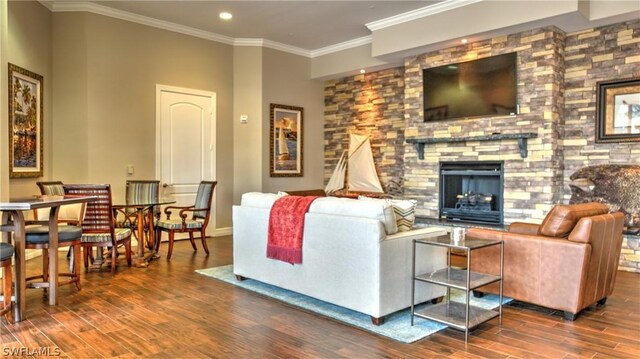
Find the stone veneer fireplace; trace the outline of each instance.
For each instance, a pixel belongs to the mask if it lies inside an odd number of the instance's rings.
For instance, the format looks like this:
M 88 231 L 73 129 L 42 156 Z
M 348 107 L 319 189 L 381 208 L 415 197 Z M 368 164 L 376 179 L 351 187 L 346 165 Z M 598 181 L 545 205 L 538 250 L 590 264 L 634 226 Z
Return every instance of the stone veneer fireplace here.
M 370 136 L 376 165 L 383 185 L 402 183 L 402 197 L 418 200 L 417 216 L 435 219 L 440 217 L 439 167 L 441 162 L 491 161 L 504 163 L 503 219 L 505 224 L 517 221 L 540 222 L 555 204 L 570 202 L 569 176 L 577 170 L 589 165 L 639 163 L 640 143 L 595 143 L 596 89 L 598 81 L 636 77 L 640 76 L 640 19 L 567 34 L 554 26 L 516 33 L 405 58 L 404 66 L 325 82 L 325 180 L 329 177 L 346 145 L 349 132 L 364 133 Z M 518 101 L 520 109 L 519 115 L 428 122 L 423 122 L 422 69 L 456 63 L 516 51 L 518 60 Z M 621 269 L 640 272 L 640 247 L 637 237 L 625 237 Z M 523 143 L 517 135 L 536 134 Z M 429 141 L 420 146 L 407 141 Z

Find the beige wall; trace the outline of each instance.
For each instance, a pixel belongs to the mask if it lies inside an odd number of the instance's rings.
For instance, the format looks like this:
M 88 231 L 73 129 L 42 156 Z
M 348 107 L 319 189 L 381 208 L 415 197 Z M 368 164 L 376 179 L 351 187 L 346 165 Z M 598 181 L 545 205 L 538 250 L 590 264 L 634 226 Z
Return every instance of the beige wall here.
M 50 12 L 38 2 L 22 2 L 10 1 L 8 5 L 8 34 L 5 58 L 8 62 L 40 75 L 43 76 L 43 143 L 43 171 L 44 177 L 51 173 L 52 155 L 51 147 L 52 131 L 52 62 L 51 29 L 52 17 Z M 9 192 L 12 197 L 30 195 L 38 192 L 35 182 L 41 178 L 22 178 L 18 179 L 11 179 L 9 184 L 10 188 Z
M 216 228 L 230 227 L 233 190 L 233 123 L 233 50 L 231 46 L 90 13 L 54 13 L 54 62 L 56 81 L 54 85 L 56 115 L 56 126 L 54 130 L 55 164 L 52 177 L 67 182 L 111 183 L 115 200 L 123 199 L 126 179 L 148 179 L 156 177 L 155 162 L 155 85 L 160 84 L 215 92 L 217 96 L 216 160 L 217 186 L 215 200 L 217 204 Z M 136 171 L 131 177 L 126 174 L 126 165 L 133 165 Z
M 233 203 L 239 204 L 242 194 L 248 192 L 262 192 L 262 152 L 266 144 L 262 142 L 263 125 L 262 102 L 263 91 L 262 86 L 263 70 L 262 66 L 263 56 L 263 49 L 259 47 L 235 47 L 233 63 L 234 79 L 234 108 L 233 121 L 234 131 L 233 135 L 234 173 L 234 194 Z M 244 124 L 239 123 L 242 115 L 248 116 L 248 122 Z
M 273 103 L 300 107 L 304 107 L 303 132 L 303 161 L 303 177 L 270 177 L 269 158 L 269 146 L 263 146 L 262 161 L 263 179 L 262 191 L 267 192 L 323 188 L 324 144 L 324 85 L 322 81 L 316 80 L 310 80 L 311 64 L 310 59 L 276 50 L 265 48 L 263 52 L 263 128 L 262 135 L 263 142 L 268 144 L 270 140 L 270 104 Z

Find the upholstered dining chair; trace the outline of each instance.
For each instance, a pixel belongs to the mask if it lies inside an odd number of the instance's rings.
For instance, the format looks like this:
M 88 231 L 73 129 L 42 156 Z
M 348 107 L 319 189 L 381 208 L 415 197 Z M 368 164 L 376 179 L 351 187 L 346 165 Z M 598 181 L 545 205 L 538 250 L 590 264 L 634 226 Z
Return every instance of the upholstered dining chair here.
M 125 247 L 127 263 L 130 267 L 132 258 L 131 251 L 131 236 L 132 232 L 130 228 L 116 228 L 114 219 L 112 203 L 111 188 L 109 184 L 78 184 L 70 185 L 64 184 L 65 194 L 69 195 L 88 196 L 94 196 L 98 199 L 87 203 L 84 218 L 82 222 L 82 232 L 81 245 L 84 250 L 84 260 L 85 270 L 89 271 L 89 257 L 93 247 L 104 248 L 111 248 L 111 274 L 115 275 L 117 264 L 117 247 L 121 245 Z
M 10 323 L 12 322 L 12 314 L 11 310 L 12 296 L 12 259 L 14 252 L 14 247 L 8 243 L 0 242 L 0 266 L 3 270 L 3 275 L 2 280 L 3 286 L 3 301 L 1 306 L 0 304 L 0 315 L 5 315 L 6 320 Z
M 160 181 L 156 180 L 126 180 L 126 190 L 125 194 L 126 198 L 126 204 L 134 204 L 157 203 L 159 199 L 159 185 Z M 124 218 L 122 222 L 118 221 L 121 227 L 127 227 L 131 229 L 136 240 L 145 240 L 137 238 L 137 210 L 131 207 L 128 207 L 123 210 Z M 161 211 L 160 206 L 154 206 L 152 210 L 155 218 L 159 218 Z M 144 232 L 148 240 L 149 231 L 153 230 L 148 222 L 145 220 L 144 226 L 145 230 Z M 153 243 L 147 242 L 150 248 L 153 248 Z
M 206 228 L 209 221 L 211 210 L 211 205 L 214 189 L 217 183 L 216 181 L 202 181 L 199 186 L 196 197 L 195 204 L 191 206 L 167 206 L 164 211 L 166 218 L 157 220 L 155 225 L 156 251 L 159 251 L 162 231 L 167 231 L 169 236 L 169 247 L 167 256 L 167 260 L 171 259 L 174 243 L 175 232 L 188 233 L 190 242 L 195 252 L 197 249 L 194 240 L 194 232 L 199 232 L 201 241 L 204 249 L 207 255 L 210 253 L 206 241 Z M 178 215 L 171 218 L 172 210 L 179 210 Z
M 69 277 L 70 279 L 66 281 L 59 281 L 58 286 L 75 283 L 77 289 L 81 290 L 80 277 L 80 268 L 81 246 L 82 230 L 80 226 L 84 215 L 85 204 L 84 203 L 77 207 L 73 207 L 75 210 L 71 216 L 71 211 L 67 211 L 68 222 L 73 224 L 58 226 L 58 247 L 69 247 L 73 252 L 73 260 L 70 264 L 70 272 L 57 274 L 62 277 Z M 49 229 L 48 225 L 43 224 L 31 225 L 26 227 L 25 240 L 25 249 L 42 249 L 42 255 L 43 267 L 42 274 L 26 278 L 27 286 L 33 288 L 40 288 L 43 282 L 47 282 L 50 274 L 48 270 L 49 266 L 49 255 L 48 251 L 50 246 Z M 42 282 L 32 282 L 36 279 L 42 279 Z

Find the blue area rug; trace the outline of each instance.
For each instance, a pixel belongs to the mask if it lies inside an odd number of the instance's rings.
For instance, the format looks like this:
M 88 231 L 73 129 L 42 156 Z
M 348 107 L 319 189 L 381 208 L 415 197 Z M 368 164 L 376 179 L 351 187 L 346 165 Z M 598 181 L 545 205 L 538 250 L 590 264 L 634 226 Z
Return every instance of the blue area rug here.
M 406 309 L 386 316 L 383 324 L 377 327 L 371 323 L 370 316 L 316 299 L 294 292 L 251 279 L 240 281 L 236 280 L 232 265 L 218 267 L 196 270 L 200 274 L 218 279 L 304 309 L 316 313 L 326 316 L 356 327 L 405 343 L 412 343 L 445 328 L 445 325 L 416 317 L 412 327 L 410 320 L 410 310 Z M 499 297 L 494 295 L 486 295 L 482 298 L 471 297 L 471 303 L 476 306 L 491 309 L 497 307 Z M 464 303 L 464 292 L 452 290 L 451 295 L 452 300 Z M 503 298 L 503 304 L 512 301 L 508 298 Z M 422 304 L 425 306 L 430 304 Z

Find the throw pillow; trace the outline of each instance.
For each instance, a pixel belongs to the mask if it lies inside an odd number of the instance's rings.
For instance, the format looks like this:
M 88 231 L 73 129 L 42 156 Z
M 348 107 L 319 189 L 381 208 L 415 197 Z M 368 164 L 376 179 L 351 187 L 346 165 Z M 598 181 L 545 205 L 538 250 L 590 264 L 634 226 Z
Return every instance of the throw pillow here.
M 388 200 L 393 207 L 394 212 L 396 220 L 397 226 L 399 232 L 411 230 L 415 222 L 415 211 L 417 204 L 417 200 Z
M 377 199 L 364 196 L 359 196 L 358 199 L 363 200 L 384 201 L 391 206 L 393 210 L 397 228 L 399 232 L 407 231 L 411 230 L 415 222 L 415 211 L 417 204 L 417 200 L 403 200 L 381 199 Z

